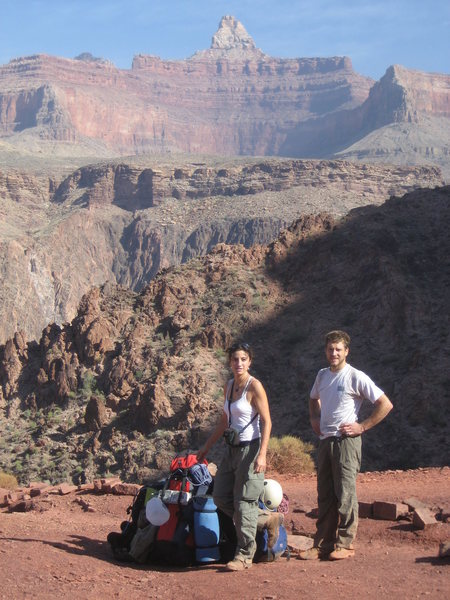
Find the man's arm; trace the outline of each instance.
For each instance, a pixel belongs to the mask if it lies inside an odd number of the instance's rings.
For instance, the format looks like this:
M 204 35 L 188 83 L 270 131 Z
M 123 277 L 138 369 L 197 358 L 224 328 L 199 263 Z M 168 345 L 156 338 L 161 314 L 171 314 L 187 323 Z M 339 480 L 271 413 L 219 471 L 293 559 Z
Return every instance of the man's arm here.
M 320 426 L 321 408 L 321 404 L 320 399 L 309 398 L 309 406 L 310 422 L 313 430 L 317 435 L 321 436 Z
M 360 435 L 369 429 L 373 427 L 382 421 L 392 409 L 393 405 L 386 395 L 384 393 L 374 404 L 374 408 L 370 416 L 361 423 L 356 422 L 354 423 L 346 423 L 341 425 L 340 430 L 343 435 L 354 437 Z

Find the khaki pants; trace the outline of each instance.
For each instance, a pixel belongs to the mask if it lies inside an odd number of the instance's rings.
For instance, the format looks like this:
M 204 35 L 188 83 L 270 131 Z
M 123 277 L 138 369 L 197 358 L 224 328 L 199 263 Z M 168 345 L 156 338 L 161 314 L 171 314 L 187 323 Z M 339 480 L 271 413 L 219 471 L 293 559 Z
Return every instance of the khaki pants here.
M 258 519 L 258 500 L 263 490 L 264 473 L 254 473 L 254 463 L 259 451 L 259 440 L 255 440 L 250 445 L 241 447 L 233 447 L 227 446 L 226 453 L 219 466 L 214 482 L 213 498 L 216 505 L 221 511 L 233 519 L 236 530 L 237 540 L 237 547 L 235 557 L 252 560 L 256 549 L 255 539 Z
M 318 511 L 317 530 L 314 541 L 314 546 L 318 547 L 325 553 L 330 553 L 336 547 L 350 548 L 356 535 L 358 523 L 358 503 L 356 493 L 356 477 L 361 465 L 361 436 L 340 438 L 332 437 L 320 441 L 318 453 L 318 468 L 317 479 L 318 501 Z

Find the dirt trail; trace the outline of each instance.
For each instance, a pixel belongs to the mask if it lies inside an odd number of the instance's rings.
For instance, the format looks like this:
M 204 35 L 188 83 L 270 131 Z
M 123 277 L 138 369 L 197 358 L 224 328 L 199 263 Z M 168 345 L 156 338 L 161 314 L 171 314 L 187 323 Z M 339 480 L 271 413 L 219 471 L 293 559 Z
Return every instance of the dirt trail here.
M 387 598 L 398 599 L 422 598 L 441 599 L 450 597 L 450 562 L 438 558 L 439 543 L 450 539 L 450 523 L 439 523 L 423 531 L 415 530 L 409 521 L 403 520 L 397 522 L 360 519 L 355 559 L 340 562 L 281 560 L 276 563 L 255 565 L 248 572 L 228 573 L 219 565 L 188 569 L 159 568 L 118 563 L 112 557 L 106 538 L 109 531 L 117 531 L 131 500 L 129 496 L 98 495 L 90 494 L 85 497 L 96 512 L 85 512 L 76 500 L 78 493 L 65 496 L 53 495 L 39 501 L 40 510 L 24 513 L 9 513 L 3 508 L 0 513 L 0 599 L 59 598 L 95 599 L 105 597 L 129 600 L 136 598 L 179 599 L 191 595 L 198 600 L 242 600 L 278 600 L 297 597 L 306 594 L 309 599 L 334 600 L 338 597 L 373 599 Z M 370 502 L 378 500 L 399 502 L 415 496 L 430 507 L 448 507 L 450 502 L 450 468 L 399 472 L 371 473 L 360 474 L 358 482 L 359 500 Z M 316 507 L 315 476 L 292 478 L 277 477 L 290 499 L 290 510 L 287 520 L 288 527 L 306 535 L 314 533 L 315 521 L 304 512 Z

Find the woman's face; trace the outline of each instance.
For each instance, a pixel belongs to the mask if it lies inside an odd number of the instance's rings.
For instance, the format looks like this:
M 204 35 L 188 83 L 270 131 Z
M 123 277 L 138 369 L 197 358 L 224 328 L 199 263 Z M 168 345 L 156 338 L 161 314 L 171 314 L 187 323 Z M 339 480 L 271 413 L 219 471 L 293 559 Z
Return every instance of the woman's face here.
M 237 350 L 231 355 L 230 362 L 230 366 L 234 374 L 235 378 L 241 378 L 246 375 L 249 369 L 251 364 L 251 360 L 248 354 L 243 350 Z

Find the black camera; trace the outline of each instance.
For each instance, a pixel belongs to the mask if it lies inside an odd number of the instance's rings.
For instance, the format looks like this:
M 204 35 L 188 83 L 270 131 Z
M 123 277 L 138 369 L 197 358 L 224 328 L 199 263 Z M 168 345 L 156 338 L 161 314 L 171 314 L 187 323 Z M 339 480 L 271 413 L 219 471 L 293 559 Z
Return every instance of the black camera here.
M 231 446 L 239 446 L 240 442 L 240 440 L 239 431 L 231 427 L 228 428 L 224 430 L 223 436 L 225 440 L 226 443 Z

